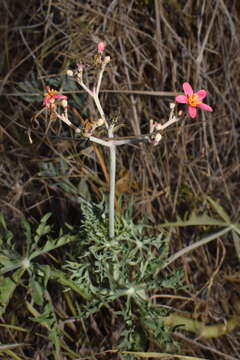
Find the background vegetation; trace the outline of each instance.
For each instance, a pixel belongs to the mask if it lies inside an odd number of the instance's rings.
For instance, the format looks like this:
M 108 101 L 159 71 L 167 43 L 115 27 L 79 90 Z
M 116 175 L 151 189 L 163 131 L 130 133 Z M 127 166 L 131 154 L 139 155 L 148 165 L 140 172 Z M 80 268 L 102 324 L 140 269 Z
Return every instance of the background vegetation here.
M 132 218 L 133 222 L 152 225 L 151 236 L 159 230 L 167 240 L 167 227 L 159 227 L 164 223 L 188 218 L 192 212 L 219 220 L 220 214 L 226 223 L 239 223 L 239 176 L 240 172 L 239 151 L 239 80 L 240 46 L 239 23 L 240 9 L 238 0 L 183 1 L 169 0 L 110 1 L 52 0 L 33 1 L 1 0 L 1 69 L 0 179 L 1 237 L 1 289 L 0 359 L 55 359 L 116 358 L 127 356 L 108 352 L 122 343 L 122 350 L 165 351 L 170 339 L 156 333 L 156 324 L 152 324 L 152 336 L 144 334 L 144 325 L 135 321 L 139 314 L 124 313 L 124 300 L 112 298 L 109 307 L 96 304 L 98 311 L 82 315 L 81 303 L 88 303 L 88 294 L 83 287 L 75 288 L 76 283 L 65 277 L 65 271 L 70 271 L 75 281 L 71 262 L 76 254 L 76 241 L 80 240 L 79 229 L 84 219 L 84 210 L 79 207 L 86 200 L 100 204 L 107 195 L 109 178 L 107 155 L 103 149 L 80 139 L 73 139 L 73 131 L 56 121 L 50 122 L 44 112 L 38 119 L 39 127 L 32 132 L 33 144 L 29 142 L 28 133 L 33 117 L 42 107 L 42 96 L 46 85 L 62 90 L 69 98 L 69 108 L 74 124 L 81 126 L 81 119 L 96 118 L 97 114 L 92 102 L 66 75 L 67 68 L 73 69 L 80 58 L 89 68 L 89 82 L 94 75 L 91 64 L 99 39 L 107 42 L 106 52 L 113 59 L 103 80 L 101 99 L 108 117 L 117 119 L 121 125 L 118 132 L 121 137 L 149 132 L 149 119 L 165 122 L 169 112 L 169 102 L 173 101 L 175 94 L 182 91 L 182 82 L 189 81 L 195 89 L 205 88 L 209 94 L 207 100 L 214 109 L 213 114 L 200 113 L 196 119 L 177 124 L 167 131 L 159 146 L 141 145 L 124 146 L 118 149 L 117 199 L 116 206 L 120 218 Z M 223 322 L 239 313 L 240 280 L 238 235 L 227 234 L 181 257 L 165 268 L 164 277 L 182 270 L 181 283 L 176 276 L 161 289 L 150 293 L 154 303 L 163 310 L 176 312 L 205 324 Z M 180 344 L 168 346 L 166 351 L 210 359 L 240 359 L 239 329 L 215 339 L 196 338 L 196 334 L 176 329 L 171 337 Z M 205 216 L 206 221 L 174 225 L 168 247 L 169 256 L 218 229 Z M 122 341 L 123 327 L 134 319 L 139 337 L 139 342 L 128 333 L 123 336 L 128 342 Z M 122 226 L 120 221 L 119 230 L 135 231 L 131 222 Z M 29 256 L 35 265 L 21 262 Z M 85 209 L 85 219 L 95 215 Z M 78 256 L 87 245 L 82 243 L 83 248 L 78 248 Z M 141 256 L 146 260 L 149 255 L 147 251 Z M 206 196 L 216 202 L 206 201 Z M 101 257 L 103 263 L 109 260 Z

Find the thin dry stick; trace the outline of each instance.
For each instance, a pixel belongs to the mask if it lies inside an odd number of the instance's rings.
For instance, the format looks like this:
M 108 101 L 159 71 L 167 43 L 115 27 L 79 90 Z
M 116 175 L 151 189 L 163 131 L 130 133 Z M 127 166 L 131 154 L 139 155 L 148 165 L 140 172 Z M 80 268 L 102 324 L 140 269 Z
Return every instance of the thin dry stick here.
M 200 343 L 199 341 L 193 340 L 178 332 L 174 332 L 174 336 L 178 338 L 183 340 L 188 343 L 191 344 L 191 347 L 194 346 L 202 349 L 211 353 L 213 353 L 219 356 L 221 357 L 218 359 L 233 360 L 239 360 L 238 358 L 230 356 L 230 355 L 224 353 L 204 344 Z
M 179 258 L 188 253 L 196 249 L 201 246 L 206 244 L 211 241 L 216 239 L 221 236 L 230 231 L 234 229 L 233 228 L 232 225 L 231 225 L 216 233 L 206 237 L 201 240 L 182 249 L 168 258 L 164 265 L 160 268 L 162 269 L 166 268 L 168 266 Z
M 161 65 L 160 60 L 161 52 L 162 38 L 160 22 L 160 12 L 162 9 L 160 11 L 161 5 L 161 0 L 155 0 L 155 10 L 156 32 L 155 30 L 156 36 L 156 40 L 157 40 L 156 44 L 158 55 L 156 61 L 157 59 L 157 66 L 160 78 L 162 76 L 161 71 Z
M 136 101 L 133 95 L 130 95 L 130 99 L 132 104 L 133 114 L 134 119 L 133 128 L 135 134 L 139 134 L 141 133 L 139 121 L 137 113 L 136 105 Z M 133 88 L 132 87 L 130 79 L 130 77 L 128 69 L 126 56 L 121 38 L 119 36 L 119 42 L 121 50 L 123 62 L 124 62 L 125 72 L 127 78 L 128 84 L 129 89 Z

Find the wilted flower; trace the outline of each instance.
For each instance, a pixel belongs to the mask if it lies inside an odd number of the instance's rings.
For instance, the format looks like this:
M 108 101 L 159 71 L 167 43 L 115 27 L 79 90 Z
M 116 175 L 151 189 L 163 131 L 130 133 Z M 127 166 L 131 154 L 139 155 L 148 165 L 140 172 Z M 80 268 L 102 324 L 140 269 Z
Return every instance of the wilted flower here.
M 53 89 L 50 89 L 50 87 L 46 87 L 46 93 L 44 93 L 43 105 L 47 107 L 47 108 L 51 106 L 50 105 L 54 103 L 56 99 L 67 100 L 67 96 L 62 95 L 58 93 L 59 92 Z
M 110 56 L 106 56 L 103 60 L 102 63 L 103 65 L 107 65 L 111 60 Z
M 101 118 L 100 118 L 95 121 L 96 120 L 85 120 L 84 122 L 83 131 L 83 135 L 88 137 L 92 135 L 96 129 L 104 124 L 104 120 Z
M 183 86 L 184 94 L 186 95 L 180 95 L 176 96 L 175 101 L 179 103 L 186 104 L 188 105 L 188 113 L 191 118 L 195 118 L 197 114 L 197 108 L 200 108 L 207 111 L 212 112 L 213 110 L 209 105 L 202 103 L 202 100 L 206 97 L 207 93 L 205 90 L 199 90 L 198 92 L 194 93 L 192 88 L 190 84 L 188 82 L 184 82 Z
M 157 132 L 157 133 L 152 136 L 151 136 L 150 140 L 151 142 L 154 146 L 158 145 L 158 144 L 161 140 L 162 139 L 162 135 L 158 132 L 156 131 L 161 131 L 162 129 L 162 125 L 160 123 L 154 122 L 151 118 L 150 123 L 150 134 L 154 132 Z

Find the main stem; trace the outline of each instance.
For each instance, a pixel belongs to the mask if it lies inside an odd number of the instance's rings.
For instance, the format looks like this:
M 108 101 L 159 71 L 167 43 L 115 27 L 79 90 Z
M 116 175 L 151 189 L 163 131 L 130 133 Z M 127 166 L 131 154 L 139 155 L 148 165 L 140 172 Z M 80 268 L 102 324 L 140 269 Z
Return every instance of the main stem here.
M 113 240 L 115 233 L 115 194 L 116 166 L 116 146 L 113 142 L 109 147 L 110 147 L 110 173 L 109 196 L 109 238 Z M 103 67 L 100 73 L 100 75 L 98 81 L 97 87 L 94 92 L 93 90 L 92 96 L 102 119 L 103 119 L 106 127 L 108 131 L 108 138 L 110 139 L 114 137 L 114 129 L 113 125 L 109 125 L 107 121 L 98 96 L 103 72 L 105 67 Z
M 113 142 L 109 147 L 110 147 L 110 174 L 109 195 L 109 235 L 110 239 L 113 239 L 115 234 L 114 228 L 115 228 L 115 190 L 116 168 L 116 146 Z M 113 131 L 114 127 L 112 125 L 108 125 L 107 121 L 106 120 L 105 115 L 99 100 L 98 94 L 100 85 L 99 84 L 100 80 L 101 82 L 101 76 L 100 79 L 98 83 L 97 89 L 98 90 L 93 92 L 93 98 L 100 114 L 105 123 L 105 125 L 108 131 L 108 138 L 110 139 L 114 137 L 114 135 Z
M 114 234 L 115 234 L 114 230 L 115 216 L 115 190 L 116 170 L 116 146 L 113 142 L 110 146 L 110 175 L 109 196 L 109 235 L 110 239 L 114 238 Z M 113 136 L 113 129 L 111 125 L 110 126 L 108 131 L 109 137 L 110 138 L 114 137 Z

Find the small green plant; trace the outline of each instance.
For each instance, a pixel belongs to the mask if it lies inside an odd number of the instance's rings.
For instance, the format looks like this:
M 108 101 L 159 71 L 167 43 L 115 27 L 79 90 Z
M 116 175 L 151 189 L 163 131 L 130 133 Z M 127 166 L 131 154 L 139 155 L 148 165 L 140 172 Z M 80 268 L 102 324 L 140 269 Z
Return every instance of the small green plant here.
M 187 116 L 181 111 L 177 113 L 175 103 L 170 103 L 170 113 L 167 121 L 163 124 L 149 120 L 149 134 L 118 138 L 114 135 L 118 127 L 115 119 L 108 119 L 103 109 L 99 96 L 102 79 L 105 69 L 111 60 L 109 56 L 105 56 L 105 42 L 98 42 L 97 53 L 93 60 L 97 73 L 95 84 L 90 88 L 84 80 L 86 69 L 83 63 L 79 63 L 74 71 L 68 70 L 67 75 L 85 90 L 93 101 L 99 114 L 99 118 L 95 120 L 85 120 L 81 128 L 77 127 L 68 117 L 68 98 L 47 86 L 44 96 L 43 107 L 32 120 L 36 120 L 46 109 L 51 121 L 59 119 L 84 138 L 109 149 L 109 195 L 108 204 L 104 203 L 95 205 L 85 200 L 81 202 L 81 209 L 84 218 L 79 233 L 72 235 L 70 227 L 67 234 L 61 231 L 53 238 L 51 225 L 48 225 L 49 214 L 44 216 L 34 231 L 32 226 L 23 218 L 22 223 L 23 234 L 20 238 L 24 245 L 20 247 L 13 234 L 8 231 L 3 216 L 0 221 L 4 233 L 0 243 L 0 316 L 4 315 L 8 306 L 14 298 L 16 288 L 24 288 L 24 305 L 30 315 L 30 320 L 38 324 L 47 331 L 47 338 L 53 349 L 52 353 L 55 359 L 61 359 L 61 353 L 72 358 L 78 356 L 79 344 L 73 344 L 71 335 L 66 331 L 65 324 L 78 324 L 78 330 L 73 325 L 71 330 L 79 331 L 78 339 L 89 338 L 90 327 L 88 322 L 105 314 L 119 327 L 113 343 L 122 356 L 154 357 L 159 358 L 172 356 L 165 353 L 145 353 L 146 343 L 151 341 L 167 351 L 171 351 L 174 342 L 171 336 L 171 331 L 180 327 L 204 337 L 213 337 L 224 334 L 237 326 L 239 318 L 234 317 L 228 321 L 226 329 L 222 324 L 212 327 L 168 311 L 164 306 L 153 301 L 155 295 L 170 289 L 173 293 L 183 289 L 182 272 L 178 269 L 168 271 L 167 267 L 183 255 L 229 232 L 233 233 L 236 249 L 239 249 L 239 225 L 232 223 L 222 208 L 210 199 L 209 201 L 222 219 L 220 220 L 194 214 L 186 221 L 179 219 L 174 223 L 165 222 L 159 227 L 143 223 L 135 224 L 128 214 L 115 215 L 116 160 L 117 147 L 127 144 L 145 142 L 155 146 L 161 141 L 165 129 Z M 220 226 L 221 230 L 204 238 L 169 257 L 169 244 L 174 227 L 199 225 Z M 176 95 L 175 102 L 187 105 L 187 114 L 192 118 L 196 117 L 198 108 L 211 112 L 212 108 L 202 102 L 207 93 L 204 89 L 194 93 L 190 84 L 186 82 L 183 85 L 184 95 Z M 59 283 L 64 290 L 64 298 L 71 311 L 71 317 L 63 309 L 59 310 L 54 304 L 50 282 Z M 51 252 L 66 246 L 68 250 L 61 262 L 57 260 Z M 89 347 L 96 349 L 96 342 L 89 340 Z M 104 137 L 96 137 L 95 132 L 100 129 Z M 52 171 L 50 167 L 42 172 Z M 70 183 L 61 184 L 71 187 Z M 187 359 L 192 357 L 180 356 Z

